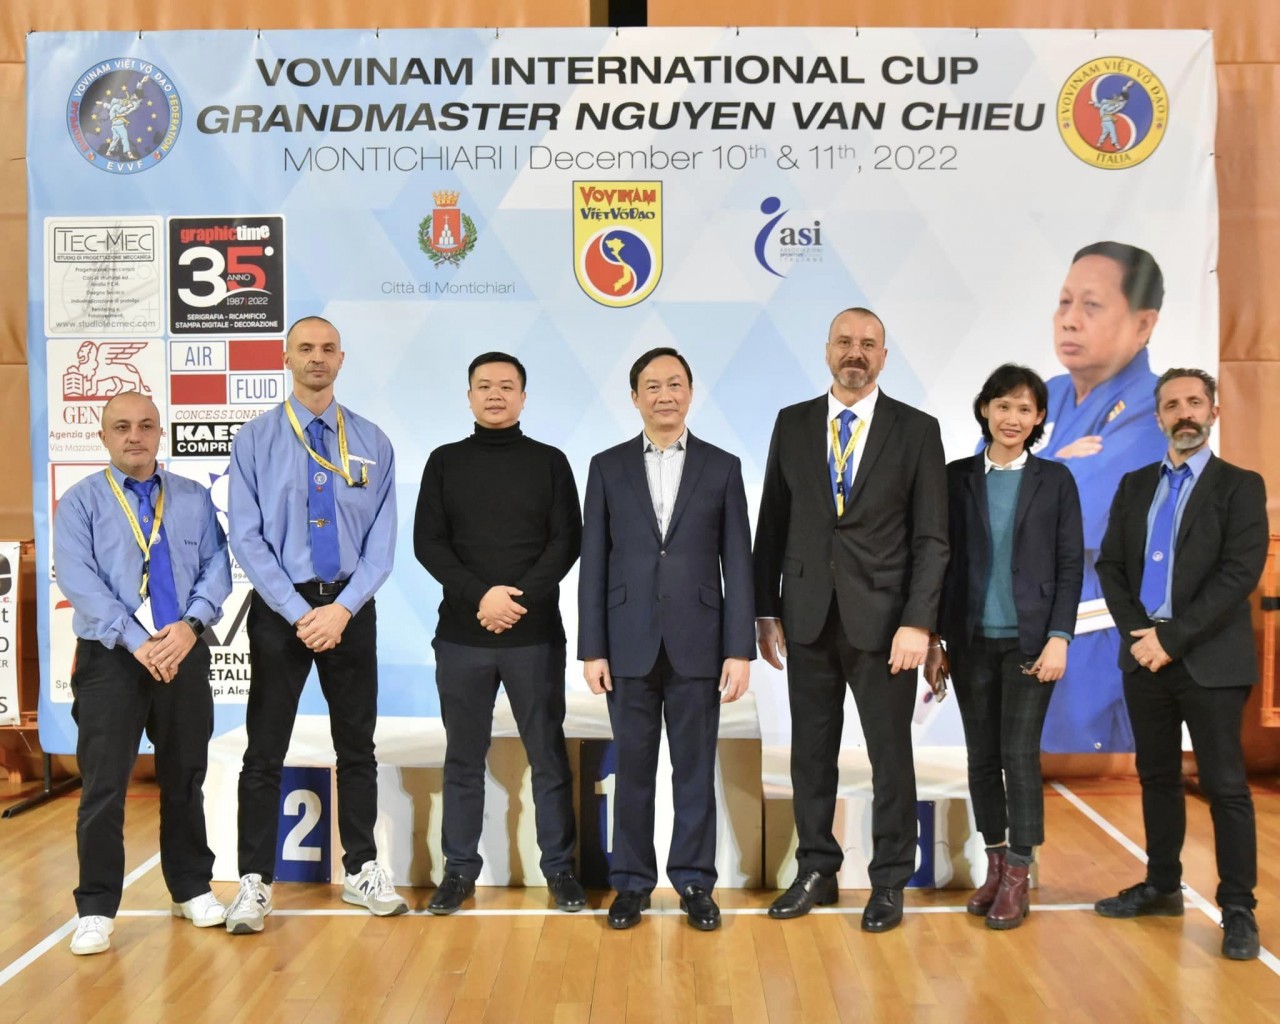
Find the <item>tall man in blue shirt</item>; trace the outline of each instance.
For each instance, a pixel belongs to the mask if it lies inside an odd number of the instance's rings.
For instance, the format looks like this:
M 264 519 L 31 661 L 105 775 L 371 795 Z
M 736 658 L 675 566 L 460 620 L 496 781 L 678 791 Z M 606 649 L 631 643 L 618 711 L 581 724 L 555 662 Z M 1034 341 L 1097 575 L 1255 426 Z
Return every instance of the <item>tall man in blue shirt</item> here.
M 84 784 L 76 827 L 80 874 L 75 896 L 79 920 L 70 949 L 81 956 L 107 950 L 122 892 L 124 869 L 123 817 L 126 791 L 144 728 L 154 744 L 156 773 L 161 795 L 160 861 L 175 913 L 203 928 L 223 923 L 225 911 L 209 889 L 214 857 L 207 844 L 202 791 L 213 724 L 213 702 L 209 685 L 210 651 L 199 635 L 221 616 L 221 605 L 232 589 L 226 542 L 207 489 L 194 482 L 160 470 L 156 460 L 162 424 L 153 401 L 133 391 L 113 397 L 103 409 L 100 436 L 110 455 L 111 466 L 76 483 L 58 503 L 52 537 L 58 585 L 72 604 L 77 647 L 71 682 L 78 733 L 77 757 Z
M 1250 960 L 1260 953 L 1254 912 L 1257 877 L 1256 825 L 1241 743 L 1242 714 L 1252 686 L 1259 678 L 1249 600 L 1265 565 L 1269 535 L 1264 479 L 1213 456 L 1207 443 L 1218 412 L 1214 377 L 1197 369 L 1170 369 L 1160 378 L 1155 390 L 1156 416 L 1170 444 L 1163 460 L 1125 475 L 1116 493 L 1097 566 L 1108 607 L 1125 639 L 1118 659 L 1136 746 L 1148 859 L 1145 880 L 1095 904 L 1099 915 L 1116 918 L 1183 915 L 1180 855 L 1186 828 L 1181 741 L 1185 722 L 1195 752 L 1201 790 L 1210 801 L 1220 882 L 1215 896 L 1222 909 L 1224 957 Z
M 239 893 L 227 911 L 227 929 L 235 935 L 261 931 L 272 906 L 271 887 L 276 850 L 281 772 L 304 684 L 314 663 L 329 708 L 331 733 L 337 757 L 338 823 L 346 875 L 342 898 L 381 916 L 405 913 L 407 906 L 378 862 L 373 828 L 378 810 L 374 732 L 377 715 L 376 609 L 373 594 L 391 572 L 396 532 L 393 449 L 381 429 L 335 402 L 333 386 L 344 359 L 338 330 L 325 319 L 311 315 L 296 322 L 287 334 L 284 364 L 294 378 L 293 394 L 281 405 L 245 425 L 237 436 L 231 457 L 229 517 L 232 550 L 254 586 L 248 622 L 252 678 L 246 720 L 248 742 L 239 783 Z

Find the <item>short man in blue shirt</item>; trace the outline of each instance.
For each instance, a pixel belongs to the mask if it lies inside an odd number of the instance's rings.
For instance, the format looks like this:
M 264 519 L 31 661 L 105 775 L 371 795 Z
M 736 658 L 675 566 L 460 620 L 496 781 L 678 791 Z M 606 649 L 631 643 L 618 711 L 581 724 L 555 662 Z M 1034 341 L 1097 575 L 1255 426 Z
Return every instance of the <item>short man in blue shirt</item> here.
M 1259 675 L 1249 602 L 1266 562 L 1269 532 L 1264 481 L 1260 475 L 1214 457 L 1207 445 L 1218 411 L 1214 377 L 1199 369 L 1170 369 L 1155 387 L 1156 417 L 1170 444 L 1163 460 L 1125 475 L 1116 492 L 1097 564 L 1108 608 L 1125 638 L 1119 658 L 1136 749 L 1148 859 L 1145 880 L 1095 904 L 1096 911 L 1107 918 L 1183 915 L 1180 855 L 1187 825 L 1182 770 L 1182 728 L 1186 725 L 1196 757 L 1200 787 L 1210 804 L 1219 877 L 1216 899 L 1222 910 L 1224 957 L 1252 960 L 1260 954 L 1256 919 L 1257 849 L 1255 817 L 1241 742 L 1242 712 Z
M 194 481 L 160 470 L 156 460 L 162 424 L 154 402 L 135 391 L 113 397 L 103 409 L 100 436 L 110 455 L 111 466 L 74 484 L 57 504 L 52 540 L 58 585 L 72 604 L 77 647 L 71 682 L 78 733 L 77 758 L 84 784 L 77 822 L 79 884 L 75 892 L 79 921 L 70 949 L 80 955 L 106 951 L 121 898 L 125 861 L 123 837 L 124 800 L 144 728 L 154 745 L 156 774 L 161 796 L 161 865 L 175 913 L 203 928 L 223 923 L 225 911 L 209 889 L 214 857 L 207 844 L 202 791 L 213 724 L 213 700 L 209 685 L 210 651 L 199 635 L 221 617 L 221 605 L 232 589 L 226 541 L 207 490 Z
M 333 386 L 344 359 L 339 332 L 325 319 L 311 315 L 296 322 L 287 334 L 284 364 L 294 378 L 293 394 L 283 403 L 243 426 L 231 454 L 229 516 L 232 551 L 255 587 L 248 622 L 252 679 L 246 717 L 248 742 L 239 783 L 239 893 L 227 912 L 227 929 L 235 935 L 261 931 L 272 906 L 271 887 L 276 851 L 281 772 L 303 687 L 314 663 L 329 708 L 331 733 L 337 758 L 338 823 L 346 875 L 342 898 L 381 916 L 405 913 L 409 908 L 378 861 L 373 829 L 378 809 L 374 732 L 377 716 L 376 610 L 373 595 L 391 572 L 396 532 L 393 449 L 376 425 L 337 404 Z

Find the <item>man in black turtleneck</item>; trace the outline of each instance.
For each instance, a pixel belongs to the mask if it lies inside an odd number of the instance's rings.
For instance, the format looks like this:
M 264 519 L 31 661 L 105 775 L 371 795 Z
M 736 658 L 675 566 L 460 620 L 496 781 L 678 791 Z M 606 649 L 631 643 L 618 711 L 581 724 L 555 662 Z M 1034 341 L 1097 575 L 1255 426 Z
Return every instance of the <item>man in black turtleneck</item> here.
M 468 399 L 477 424 L 471 437 L 435 449 L 425 466 L 413 528 L 416 557 L 444 589 L 435 639 L 436 675 L 446 736 L 442 841 L 446 874 L 427 908 L 434 914 L 452 914 L 473 893 L 482 863 L 478 850 L 484 811 L 484 774 L 497 687 L 504 684 L 530 764 L 541 866 L 557 908 L 572 912 L 584 908 L 587 896 L 572 870 L 575 844 L 571 774 L 564 743 L 566 640 L 559 609 L 559 584 L 578 558 L 582 537 L 577 485 L 562 451 L 524 436 L 518 423 L 525 401 L 526 370 L 517 358 L 493 351 L 475 358 L 468 369 Z

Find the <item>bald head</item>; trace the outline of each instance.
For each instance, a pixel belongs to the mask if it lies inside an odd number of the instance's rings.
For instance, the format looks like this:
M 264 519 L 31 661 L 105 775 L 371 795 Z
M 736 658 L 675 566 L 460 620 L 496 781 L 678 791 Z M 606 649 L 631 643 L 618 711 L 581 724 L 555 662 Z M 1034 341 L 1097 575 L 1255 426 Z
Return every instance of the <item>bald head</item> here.
M 150 398 L 135 391 L 119 393 L 109 400 L 103 408 L 99 436 L 110 455 L 112 464 L 125 475 L 140 480 L 148 479 L 156 470 L 156 458 L 162 431 L 158 409 Z

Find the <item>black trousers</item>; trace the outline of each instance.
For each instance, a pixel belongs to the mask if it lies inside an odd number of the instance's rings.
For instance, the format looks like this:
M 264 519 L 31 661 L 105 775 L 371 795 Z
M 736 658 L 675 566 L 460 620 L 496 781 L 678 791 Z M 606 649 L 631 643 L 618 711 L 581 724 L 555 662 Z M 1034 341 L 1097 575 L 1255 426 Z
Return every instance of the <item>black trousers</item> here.
M 1182 879 L 1180 855 L 1185 836 L 1186 820 L 1181 742 L 1183 721 L 1187 723 L 1196 759 L 1201 790 L 1210 802 L 1219 879 L 1216 897 L 1219 905 L 1257 906 L 1253 893 L 1257 883 L 1257 844 L 1253 803 L 1247 780 L 1241 738 L 1242 715 L 1251 687 L 1208 688 L 1197 684 L 1179 660 L 1154 673 L 1144 669 L 1124 673 L 1124 690 L 1136 745 L 1136 762 L 1141 784 L 1148 859 L 1147 880 L 1161 890 L 1174 891 Z
M 666 722 L 672 768 L 674 823 L 666 869 L 668 879 L 678 892 L 692 883 L 713 890 L 717 877 L 715 863 L 716 837 L 715 769 L 720 709 L 719 679 L 683 677 L 674 671 L 663 646 L 653 667 L 645 677 L 614 678 L 607 700 L 617 757 L 610 883 L 616 891 L 652 891 L 658 879 L 654 837 L 656 778 L 662 727 Z
M 115 918 L 121 899 L 125 861 L 123 830 L 126 791 L 144 729 L 155 748 L 155 767 L 160 790 L 160 847 L 162 871 L 173 901 L 184 902 L 209 891 L 214 857 L 207 843 L 202 791 L 213 724 L 213 700 L 209 685 L 210 651 L 199 639 L 180 665 L 176 677 L 168 684 L 155 681 L 129 650 L 80 639 L 70 682 L 74 700 L 71 714 L 79 727 L 76 754 L 83 785 L 77 820 L 79 883 L 74 894 L 79 915 Z
M 248 741 L 238 785 L 238 857 L 240 874 L 257 873 L 268 883 L 273 879 L 278 831 L 281 775 L 303 687 L 314 663 L 329 710 L 331 733 L 337 760 L 338 822 L 345 872 L 356 875 L 364 863 L 377 858 L 373 829 L 377 814 L 377 785 L 374 734 L 377 711 L 376 607 L 371 598 L 349 622 L 339 645 L 316 654 L 297 638 L 295 626 L 278 614 L 255 592 L 252 596 L 248 624 L 252 676 L 246 718 Z M 319 597 L 314 584 L 297 587 L 314 607 L 333 602 L 334 597 Z
M 851 688 L 857 707 L 872 768 L 873 801 L 872 808 L 873 854 L 868 868 L 871 886 L 903 887 L 914 873 L 917 832 L 916 797 L 911 726 L 918 677 L 915 671 L 890 675 L 887 651 L 861 651 L 850 646 L 841 626 L 834 596 L 824 628 L 813 644 L 788 643 L 787 673 L 792 730 L 791 767 L 794 795 L 793 800 L 798 837 L 797 862 L 800 873 L 815 870 L 833 876 L 843 863 L 843 849 L 833 835 L 845 687 Z
M 1055 683 L 1046 684 L 1021 672 L 1021 665 L 1036 658 L 1021 653 L 1017 639 L 994 639 L 978 636 L 965 648 L 952 646 L 952 669 L 967 745 L 969 786 L 978 830 L 986 836 L 1007 833 L 1010 846 L 1038 846 L 1044 842 L 1044 804 L 1040 756 L 1041 734 Z
M 491 739 L 493 710 L 499 683 L 506 691 L 530 765 L 536 829 L 543 874 L 549 878 L 573 867 L 576 836 L 573 809 L 573 782 L 564 741 L 566 644 L 562 642 L 503 648 L 468 646 L 438 640 L 433 644 L 436 654 L 436 677 L 446 738 L 443 805 L 442 842 L 446 870 L 475 881 L 483 864 L 479 849 L 484 816 L 485 762 Z

